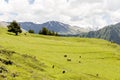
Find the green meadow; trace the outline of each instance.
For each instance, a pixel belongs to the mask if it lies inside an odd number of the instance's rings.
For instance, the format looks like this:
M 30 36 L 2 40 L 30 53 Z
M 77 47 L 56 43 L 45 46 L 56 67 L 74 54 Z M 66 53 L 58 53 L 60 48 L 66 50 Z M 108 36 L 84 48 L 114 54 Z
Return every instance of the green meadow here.
M 114 43 L 99 39 L 88 38 L 70 37 L 62 37 L 46 36 L 35 34 L 31 34 L 27 33 L 26 36 L 24 33 L 20 34 L 16 37 L 15 34 L 7 32 L 7 29 L 1 28 L 0 29 L 0 80 L 120 80 L 120 46 Z

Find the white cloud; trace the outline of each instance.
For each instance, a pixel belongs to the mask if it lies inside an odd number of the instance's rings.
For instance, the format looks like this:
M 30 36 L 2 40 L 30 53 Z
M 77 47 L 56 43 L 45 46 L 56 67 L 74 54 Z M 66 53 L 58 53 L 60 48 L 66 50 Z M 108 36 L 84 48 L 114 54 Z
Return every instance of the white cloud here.
M 119 9 L 120 7 L 120 0 L 104 0 L 105 9 L 106 8 L 110 10 L 113 10 L 114 11 Z
M 74 25 L 77 25 L 83 27 L 89 27 L 87 26 L 94 27 L 98 27 L 98 26 L 102 27 L 106 25 L 113 24 L 111 23 L 116 23 L 120 21 L 120 0 L 33 0 L 9 0 L 8 4 L 5 0 L 0 0 L 0 13 L 4 15 L 0 15 L 0 20 L 3 21 L 10 21 L 14 20 L 21 21 L 29 21 L 42 23 L 51 20 L 55 20 L 63 22 Z

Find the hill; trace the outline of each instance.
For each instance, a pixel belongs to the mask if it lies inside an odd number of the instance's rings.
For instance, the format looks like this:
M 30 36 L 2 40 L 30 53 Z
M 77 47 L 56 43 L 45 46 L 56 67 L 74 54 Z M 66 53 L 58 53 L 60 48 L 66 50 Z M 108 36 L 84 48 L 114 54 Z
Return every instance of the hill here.
M 21 27 L 26 30 L 27 30 L 27 31 L 31 29 L 35 31 L 35 33 L 39 33 L 39 29 L 40 30 L 43 28 L 41 27 L 45 27 L 52 31 L 58 32 L 59 34 L 64 35 L 72 35 L 79 34 L 83 32 L 88 32 L 89 30 L 82 28 L 81 28 L 77 26 L 73 26 L 66 24 L 56 21 L 51 21 L 41 24 L 37 24 L 30 22 L 20 22 Z
M 96 39 L 90 38 L 92 39 L 86 38 L 77 38 L 71 37 L 73 38 L 63 37 L 43 36 L 44 35 L 28 34 L 27 32 L 27 35 L 21 34 L 18 36 L 16 36 L 12 33 L 8 33 L 6 29 L 4 28 L 0 28 L 0 80 L 6 80 L 4 79 L 11 80 L 120 80 L 120 46 L 118 45 L 104 40 Z
M 91 31 L 82 35 L 82 36 L 86 37 L 95 38 L 99 38 L 107 40 L 118 43 L 119 45 L 120 43 L 120 23 L 117 23 L 117 24 L 104 27 L 104 28 L 97 31 Z

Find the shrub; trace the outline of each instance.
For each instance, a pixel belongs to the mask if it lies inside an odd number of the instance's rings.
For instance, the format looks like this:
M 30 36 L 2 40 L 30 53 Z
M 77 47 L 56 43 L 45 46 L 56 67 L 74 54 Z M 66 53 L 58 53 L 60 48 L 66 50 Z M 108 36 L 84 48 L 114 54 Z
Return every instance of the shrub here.
M 28 32 L 30 33 L 34 33 L 34 30 L 30 29 Z

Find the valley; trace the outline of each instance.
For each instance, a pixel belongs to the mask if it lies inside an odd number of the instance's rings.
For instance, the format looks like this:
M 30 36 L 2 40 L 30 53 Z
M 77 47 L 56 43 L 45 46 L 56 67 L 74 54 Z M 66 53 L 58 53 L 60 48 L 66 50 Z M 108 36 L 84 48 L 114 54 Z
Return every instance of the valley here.
M 11 80 L 119 80 L 120 78 L 120 50 L 120 46 L 114 43 L 113 43 L 103 40 L 92 38 L 88 38 L 68 37 L 63 37 L 47 36 L 35 34 L 31 34 L 27 33 L 27 35 L 24 35 L 24 33 L 20 34 L 16 36 L 12 33 L 7 32 L 7 29 L 3 28 L 0 28 L 0 47 L 1 45 L 0 52 L 0 68 L 2 72 L 0 74 L 0 79 L 2 80 L 6 79 Z M 5 63 L 7 62 L 8 64 Z

